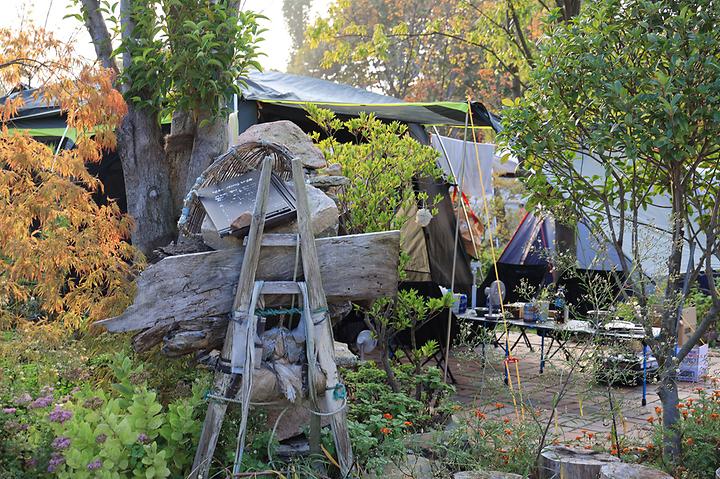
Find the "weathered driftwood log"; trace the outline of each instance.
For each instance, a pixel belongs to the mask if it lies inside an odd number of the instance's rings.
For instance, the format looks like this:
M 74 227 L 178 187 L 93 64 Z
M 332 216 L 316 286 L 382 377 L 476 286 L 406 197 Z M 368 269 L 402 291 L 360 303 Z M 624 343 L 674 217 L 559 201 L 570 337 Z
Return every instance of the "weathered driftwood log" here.
M 230 311 L 243 257 L 244 248 L 168 257 L 146 269 L 137 280 L 138 293 L 132 305 L 120 316 L 94 323 L 112 332 L 129 331 L 168 325 L 178 322 L 225 315 Z M 316 239 L 316 244 L 323 286 L 329 301 L 360 300 L 395 295 L 397 287 L 397 272 L 399 253 L 399 231 Z M 274 281 L 292 280 L 295 267 L 295 246 L 264 248 L 261 253 L 256 279 Z M 273 296 L 266 296 L 266 304 L 272 305 Z M 302 265 L 299 266 L 298 279 L 302 278 Z
M 545 479 L 569 478 L 578 479 L 597 479 L 600 473 L 600 470 L 605 464 L 619 462 L 617 457 L 604 453 L 564 446 L 551 446 L 544 449 L 541 454 L 538 473 L 538 479 Z
M 616 463 L 603 465 L 600 471 L 600 479 L 672 479 L 672 476 L 662 471 L 648 467 L 636 464 Z

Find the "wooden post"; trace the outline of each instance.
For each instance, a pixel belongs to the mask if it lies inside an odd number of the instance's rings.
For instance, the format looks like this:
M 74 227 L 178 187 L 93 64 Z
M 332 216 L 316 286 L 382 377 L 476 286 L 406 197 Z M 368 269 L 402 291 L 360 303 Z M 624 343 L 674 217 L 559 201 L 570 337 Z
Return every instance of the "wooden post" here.
M 330 417 L 334 440 L 342 477 L 348 477 L 352 469 L 353 463 L 353 457 L 347 425 L 347 411 L 343 408 L 344 400 L 335 398 L 334 389 L 341 383 L 334 357 L 334 343 L 329 316 L 326 311 L 327 303 L 322 282 L 314 237 L 310 220 L 310 214 L 303 171 L 299 159 L 292 159 L 292 170 L 296 196 L 296 203 L 298 215 L 298 228 L 301 245 L 303 270 L 308 291 L 310 311 L 321 311 L 325 310 L 324 319 L 314 326 L 318 364 L 325 375 L 326 392 L 320 401 L 324 406 L 324 412 L 337 412 Z M 312 317 L 305 320 L 313 321 Z
M 251 301 L 257 267 L 260 254 L 260 240 L 263 233 L 272 166 L 272 158 L 266 157 L 263 163 L 255 204 L 248 237 L 248 243 L 243 260 L 231 316 L 236 311 L 247 311 Z M 214 452 L 228 405 L 226 401 L 211 400 L 208 404 L 208 408 L 193 464 L 193 469 L 188 477 L 192 479 L 207 479 Z M 228 374 L 218 371 L 215 375 L 213 388 L 215 393 L 228 398 L 234 398 L 238 391 L 241 377 L 237 374 Z M 240 338 L 238 333 L 242 330 L 241 325 L 234 321 L 229 321 L 224 344 L 221 355 L 221 360 L 226 366 L 231 358 L 234 340 L 243 341 L 236 348 L 244 343 L 243 339 L 254 341 L 254 338 Z

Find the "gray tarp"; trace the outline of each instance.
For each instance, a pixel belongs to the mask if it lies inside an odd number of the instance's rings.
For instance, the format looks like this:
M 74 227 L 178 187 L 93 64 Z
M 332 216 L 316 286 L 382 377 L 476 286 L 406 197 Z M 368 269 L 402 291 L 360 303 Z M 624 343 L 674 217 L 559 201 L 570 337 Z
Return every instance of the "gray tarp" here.
M 243 99 L 278 104 L 293 108 L 303 108 L 305 103 L 314 103 L 341 115 L 355 116 L 361 111 L 375 114 L 378 118 L 428 125 L 445 125 L 464 126 L 467 104 L 463 102 L 442 102 L 410 103 L 388 96 L 320 79 L 277 72 L 255 72 L 249 74 L 241 88 Z M 482 104 L 477 102 L 472 104 L 473 117 L 476 127 L 493 127 L 496 131 L 500 128 L 498 118 L 488 112 Z

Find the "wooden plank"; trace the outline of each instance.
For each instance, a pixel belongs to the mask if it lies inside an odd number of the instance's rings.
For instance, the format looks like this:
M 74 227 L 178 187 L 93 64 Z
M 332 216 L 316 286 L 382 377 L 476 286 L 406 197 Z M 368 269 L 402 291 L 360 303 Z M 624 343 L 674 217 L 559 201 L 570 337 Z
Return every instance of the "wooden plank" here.
M 232 311 L 249 311 L 254 285 L 256 272 L 260 257 L 260 242 L 263 232 L 267 207 L 267 200 L 272 168 L 272 158 L 266 157 L 263 162 L 248 237 L 248 245 L 245 251 L 245 258 L 241 265 Z M 194 459 L 191 478 L 208 477 L 212 459 L 228 404 L 226 401 L 215 400 L 208 403 L 208 408 Z M 221 355 L 222 360 L 238 363 L 239 357 L 245 350 L 246 341 L 254 341 L 254 337 L 244 337 L 242 333 L 247 329 L 236 321 L 230 321 Z M 215 372 L 215 394 L 220 394 L 228 398 L 233 398 L 237 395 L 238 377 L 235 373 L 231 375 Z M 250 405 L 244 404 L 245 409 Z
M 265 282 L 263 286 L 262 293 L 266 295 L 282 295 L 297 294 L 301 292 L 296 282 L 288 281 L 273 281 L 271 282 Z
M 288 233 L 277 233 L 275 234 L 264 234 L 262 240 L 261 245 L 264 246 L 274 247 L 281 246 L 296 246 L 297 242 L 297 235 Z M 243 246 L 247 245 L 248 238 L 246 237 L 243 241 Z
M 168 257 L 147 268 L 137 280 L 137 295 L 132 305 L 120 316 L 94 323 L 112 332 L 132 331 L 184 321 L 224 315 L 230 312 L 245 248 L 240 248 Z M 330 302 L 353 301 L 396 295 L 398 281 L 399 231 L 321 238 L 315 241 L 325 293 Z M 256 278 L 271 281 L 292 281 L 295 267 L 295 247 L 264 248 L 260 255 Z M 266 298 L 266 305 L 272 305 L 273 295 Z M 298 279 L 304 278 L 300 266 Z
M 347 412 L 342 399 L 336 399 L 333 393 L 335 386 L 341 383 L 334 356 L 334 343 L 329 315 L 324 312 L 325 320 L 314 326 L 315 344 L 319 368 L 325 373 L 326 388 L 325 393 L 320 399 L 324 406 L 324 413 L 338 411 L 330 417 L 337 457 L 342 477 L 349 477 L 353 466 L 353 455 L 347 425 Z M 302 256 L 303 269 L 308 291 L 310 311 L 327 310 L 327 301 L 323 285 L 319 260 L 311 224 L 305 181 L 301 163 L 298 159 L 292 159 L 293 180 L 295 187 L 297 212 Z M 319 429 L 319 418 L 314 415 L 314 424 L 311 422 L 311 429 Z M 311 447 L 316 439 L 311 437 Z

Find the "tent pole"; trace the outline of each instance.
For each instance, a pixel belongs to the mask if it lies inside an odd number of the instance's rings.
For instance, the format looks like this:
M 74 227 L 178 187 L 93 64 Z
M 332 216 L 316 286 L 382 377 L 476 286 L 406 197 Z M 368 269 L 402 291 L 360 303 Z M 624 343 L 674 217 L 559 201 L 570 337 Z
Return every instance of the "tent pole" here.
M 464 144 L 463 153 L 460 171 L 459 183 L 458 187 L 459 191 L 457 198 L 458 204 L 464 209 L 464 204 L 462 201 L 462 191 L 464 176 L 464 172 L 467 149 L 467 141 L 468 125 L 470 110 L 468 109 L 465 119 L 464 140 Z M 447 332 L 445 348 L 444 372 L 443 377 L 444 382 L 447 382 L 448 371 L 452 321 L 452 307 L 448 309 Z M 450 292 L 454 295 L 455 278 L 456 272 L 457 255 L 459 236 L 459 222 L 456 218 L 455 238 L 454 240 L 452 274 L 451 279 Z

